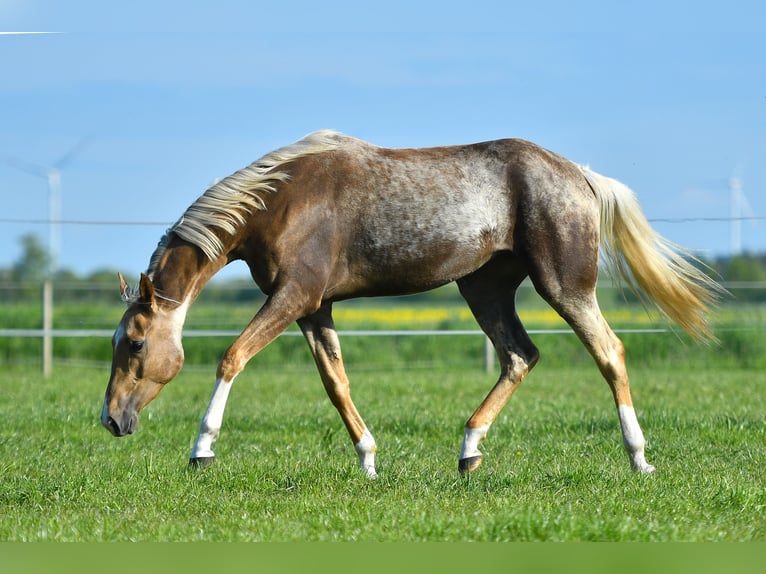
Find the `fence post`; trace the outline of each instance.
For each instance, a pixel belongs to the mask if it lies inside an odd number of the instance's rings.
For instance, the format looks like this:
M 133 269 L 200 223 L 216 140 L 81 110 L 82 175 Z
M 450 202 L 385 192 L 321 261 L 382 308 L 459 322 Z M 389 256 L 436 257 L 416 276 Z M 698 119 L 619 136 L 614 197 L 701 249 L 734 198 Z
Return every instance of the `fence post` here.
M 46 279 L 43 284 L 43 327 L 43 374 L 46 378 L 50 376 L 52 372 L 53 342 L 53 285 L 51 279 Z
M 493 371 L 495 358 L 495 352 L 494 347 L 489 337 L 485 336 L 484 339 L 484 364 L 485 372 L 489 374 Z

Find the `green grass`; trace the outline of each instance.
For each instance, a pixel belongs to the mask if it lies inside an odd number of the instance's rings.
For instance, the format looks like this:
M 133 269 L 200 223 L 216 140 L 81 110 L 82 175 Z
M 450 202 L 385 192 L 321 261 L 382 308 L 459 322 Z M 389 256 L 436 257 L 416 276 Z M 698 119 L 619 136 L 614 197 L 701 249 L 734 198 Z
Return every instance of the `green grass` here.
M 703 347 L 674 334 L 623 334 L 638 414 L 649 442 L 648 460 L 659 468 L 656 476 L 633 475 L 623 451 L 611 396 L 595 366 L 574 335 L 533 336 L 543 358 L 496 421 L 483 447 L 485 464 L 466 480 L 457 478 L 456 460 L 464 422 L 495 382 L 483 369 L 483 338 L 476 336 L 430 337 L 343 337 L 343 348 L 356 403 L 379 443 L 378 481 L 364 479 L 342 422 L 327 400 L 302 337 L 281 337 L 264 350 L 238 379 L 224 421 L 215 464 L 202 472 L 187 471 L 186 461 L 212 388 L 214 364 L 231 338 L 185 338 L 186 369 L 142 415 L 142 426 L 134 436 L 115 440 L 98 423 L 111 350 L 108 338 L 63 338 L 54 340 L 54 377 L 46 381 L 39 374 L 40 340 L 3 337 L 0 347 L 0 541 L 42 540 L 253 541 L 359 540 L 456 541 L 596 540 L 631 541 L 766 540 L 766 338 L 764 306 L 724 306 L 714 317 L 721 346 Z M 122 304 L 69 303 L 56 308 L 55 328 L 114 328 L 123 312 Z M 199 302 L 190 313 L 187 328 L 241 328 L 250 317 L 252 304 Z M 379 324 L 370 316 L 339 315 L 339 329 L 428 328 L 476 329 L 474 320 L 454 312 L 432 324 Z M 0 324 L 16 328 L 39 328 L 39 307 L 0 304 Z M 650 326 L 639 310 L 617 306 L 610 320 L 614 327 Z M 392 316 L 401 308 L 389 301 Z
M 143 412 L 140 431 L 127 439 L 113 439 L 97 422 L 109 370 L 60 367 L 49 381 L 27 367 L 6 368 L 0 376 L 0 541 L 45 540 L 72 541 L 295 541 L 299 540 L 440 541 L 608 540 L 635 541 L 766 540 L 766 372 L 762 369 L 736 369 L 714 361 L 699 370 L 688 364 L 650 368 L 635 363 L 631 370 L 636 407 L 649 442 L 648 459 L 659 469 L 653 477 L 632 474 L 622 448 L 611 395 L 592 364 L 562 365 L 544 358 L 496 421 L 484 446 L 485 463 L 466 480 L 457 478 L 456 459 L 464 422 L 492 385 L 494 377 L 476 368 L 405 369 L 349 367 L 355 401 L 377 439 L 379 480 L 369 481 L 361 475 L 353 448 L 316 375 L 304 362 L 285 370 L 263 366 L 257 357 L 236 383 L 224 421 L 215 464 L 203 471 L 188 471 L 185 462 L 212 388 L 213 367 L 187 369 Z

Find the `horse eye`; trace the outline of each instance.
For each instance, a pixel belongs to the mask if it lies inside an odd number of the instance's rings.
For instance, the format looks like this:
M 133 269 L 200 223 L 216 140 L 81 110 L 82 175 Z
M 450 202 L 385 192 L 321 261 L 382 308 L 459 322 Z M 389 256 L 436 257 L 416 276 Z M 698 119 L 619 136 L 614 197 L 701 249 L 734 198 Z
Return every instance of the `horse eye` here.
M 131 354 L 132 353 L 137 353 L 141 351 L 143 349 L 144 345 L 144 341 L 142 340 L 134 340 L 130 342 L 129 346 Z

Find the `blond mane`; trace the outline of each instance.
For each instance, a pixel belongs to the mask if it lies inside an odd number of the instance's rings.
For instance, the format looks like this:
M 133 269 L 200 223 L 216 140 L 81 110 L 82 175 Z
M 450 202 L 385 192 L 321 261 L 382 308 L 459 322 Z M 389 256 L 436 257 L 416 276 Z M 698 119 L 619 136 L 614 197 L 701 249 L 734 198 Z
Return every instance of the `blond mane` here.
M 223 254 L 225 247 L 215 230 L 221 230 L 232 236 L 255 210 L 266 210 L 266 204 L 261 194 L 274 192 L 276 183 L 289 180 L 289 173 L 277 169 L 298 158 L 334 149 L 340 144 L 340 134 L 330 130 L 322 130 L 310 134 L 296 142 L 271 152 L 251 164 L 214 184 L 190 206 L 179 220 L 167 232 L 160 242 L 150 261 L 149 272 L 150 277 L 173 234 L 200 248 L 211 261 Z

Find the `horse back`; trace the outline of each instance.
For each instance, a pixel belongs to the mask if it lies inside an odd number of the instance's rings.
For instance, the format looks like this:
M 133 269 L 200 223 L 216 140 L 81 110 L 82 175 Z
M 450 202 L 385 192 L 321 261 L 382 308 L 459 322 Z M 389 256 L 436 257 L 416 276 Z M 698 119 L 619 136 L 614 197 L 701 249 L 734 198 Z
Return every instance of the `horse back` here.
M 420 292 L 453 281 L 478 269 L 498 252 L 514 252 L 518 247 L 521 212 L 538 213 L 537 201 L 529 191 L 536 187 L 530 178 L 552 180 L 568 161 L 529 142 L 513 138 L 468 145 L 414 149 L 386 149 L 344 136 L 337 149 L 297 159 L 285 168 L 290 176 L 267 200 L 267 212 L 254 214 L 250 240 L 258 274 L 267 284 L 289 265 L 309 265 L 327 275 L 327 292 L 334 297 Z

